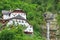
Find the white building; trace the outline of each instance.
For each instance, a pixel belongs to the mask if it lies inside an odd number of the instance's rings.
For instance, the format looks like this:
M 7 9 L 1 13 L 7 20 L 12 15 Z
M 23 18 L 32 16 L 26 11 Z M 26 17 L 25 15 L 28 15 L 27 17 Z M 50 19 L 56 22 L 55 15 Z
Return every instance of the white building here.
M 11 24 L 19 25 L 17 24 L 21 25 L 25 25 L 27 27 L 24 31 L 25 33 L 32 34 L 33 32 L 33 27 L 28 23 L 26 18 L 26 14 L 23 10 L 17 9 L 16 10 L 10 11 L 2 10 L 3 18 L 4 20 L 8 20 L 10 21 L 6 24 L 9 25 L 13 25 Z

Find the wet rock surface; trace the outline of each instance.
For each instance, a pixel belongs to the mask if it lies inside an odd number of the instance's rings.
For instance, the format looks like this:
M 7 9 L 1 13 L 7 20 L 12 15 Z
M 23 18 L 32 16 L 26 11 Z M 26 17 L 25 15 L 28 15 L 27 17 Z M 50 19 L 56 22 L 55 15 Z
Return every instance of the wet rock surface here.
M 44 14 L 44 18 L 46 22 L 47 25 L 47 22 L 49 22 L 49 26 L 50 30 L 49 29 L 50 33 L 50 40 L 59 40 L 57 36 L 59 33 L 59 29 L 58 31 L 59 27 L 59 25 L 58 27 L 56 16 L 57 18 L 57 14 L 53 14 L 49 12 L 48 12 Z M 47 28 L 45 24 L 44 26 L 43 24 L 42 28 L 44 31 L 43 30 L 43 34 L 46 38 L 47 31 Z

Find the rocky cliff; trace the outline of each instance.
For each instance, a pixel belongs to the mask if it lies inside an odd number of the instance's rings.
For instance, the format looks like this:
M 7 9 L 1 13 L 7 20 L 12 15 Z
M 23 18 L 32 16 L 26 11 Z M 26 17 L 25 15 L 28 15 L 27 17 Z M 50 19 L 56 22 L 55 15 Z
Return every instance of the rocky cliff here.
M 51 14 L 52 13 L 49 12 L 45 13 L 45 17 L 44 18 L 46 23 L 45 23 L 46 24 L 42 26 L 43 31 L 42 35 L 43 33 L 43 36 L 47 36 L 47 26 L 46 28 L 47 24 L 46 26 L 47 22 L 46 22 L 48 19 L 49 25 L 49 32 L 50 40 L 59 40 L 57 36 L 58 34 L 59 36 L 59 28 L 56 17 L 57 17 L 57 14 L 53 14 L 53 16 L 51 16 L 51 18 L 49 18 Z M 50 19 L 52 18 L 52 20 Z

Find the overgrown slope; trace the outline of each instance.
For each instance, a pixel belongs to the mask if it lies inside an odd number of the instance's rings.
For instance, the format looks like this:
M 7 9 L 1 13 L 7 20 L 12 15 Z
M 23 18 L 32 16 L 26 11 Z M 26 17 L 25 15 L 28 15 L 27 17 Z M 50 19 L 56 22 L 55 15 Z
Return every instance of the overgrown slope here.
M 43 13 L 49 11 L 53 13 L 58 13 L 60 11 L 60 0 L 0 0 L 0 15 L 1 15 L 1 12 L 2 10 L 13 10 L 17 8 L 19 8 L 25 11 L 26 14 L 27 14 L 27 19 L 29 23 L 34 27 L 34 35 L 36 36 L 36 39 L 34 38 L 29 40 L 38 40 L 38 39 L 41 40 L 42 38 L 40 39 L 40 37 L 42 37 L 42 29 L 41 29 L 41 24 L 43 24 L 44 23 L 44 20 L 43 20 Z M 17 40 L 18 40 L 20 37 L 17 36 Z M 25 37 L 25 38 L 28 38 L 24 36 L 23 38 Z M 23 40 L 23 39 L 20 39 L 20 40 Z M 58 17 L 60 19 L 59 17 Z M 11 31 L 13 31 L 11 30 Z M 13 34 L 13 33 L 12 33 Z M 17 34 L 18 35 L 18 34 Z M 22 36 L 21 37 L 22 37 Z M 30 37 L 29 37 L 30 38 Z M 39 38 L 38 37 L 39 37 Z M 2 39 L 3 40 L 3 39 Z

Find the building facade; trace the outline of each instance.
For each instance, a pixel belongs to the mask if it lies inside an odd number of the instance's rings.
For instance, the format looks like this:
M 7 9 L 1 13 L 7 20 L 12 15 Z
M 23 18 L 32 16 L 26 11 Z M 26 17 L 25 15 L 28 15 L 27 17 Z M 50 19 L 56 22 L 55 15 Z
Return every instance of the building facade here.
M 17 26 L 18 25 L 26 26 L 27 27 L 24 31 L 25 33 L 32 34 L 33 32 L 33 26 L 29 24 L 26 17 L 26 14 L 23 10 L 19 9 L 15 9 L 17 10 L 10 11 L 2 10 L 3 18 L 5 20 L 9 20 L 9 23 L 8 21 L 7 26 L 12 25 L 13 24 Z

